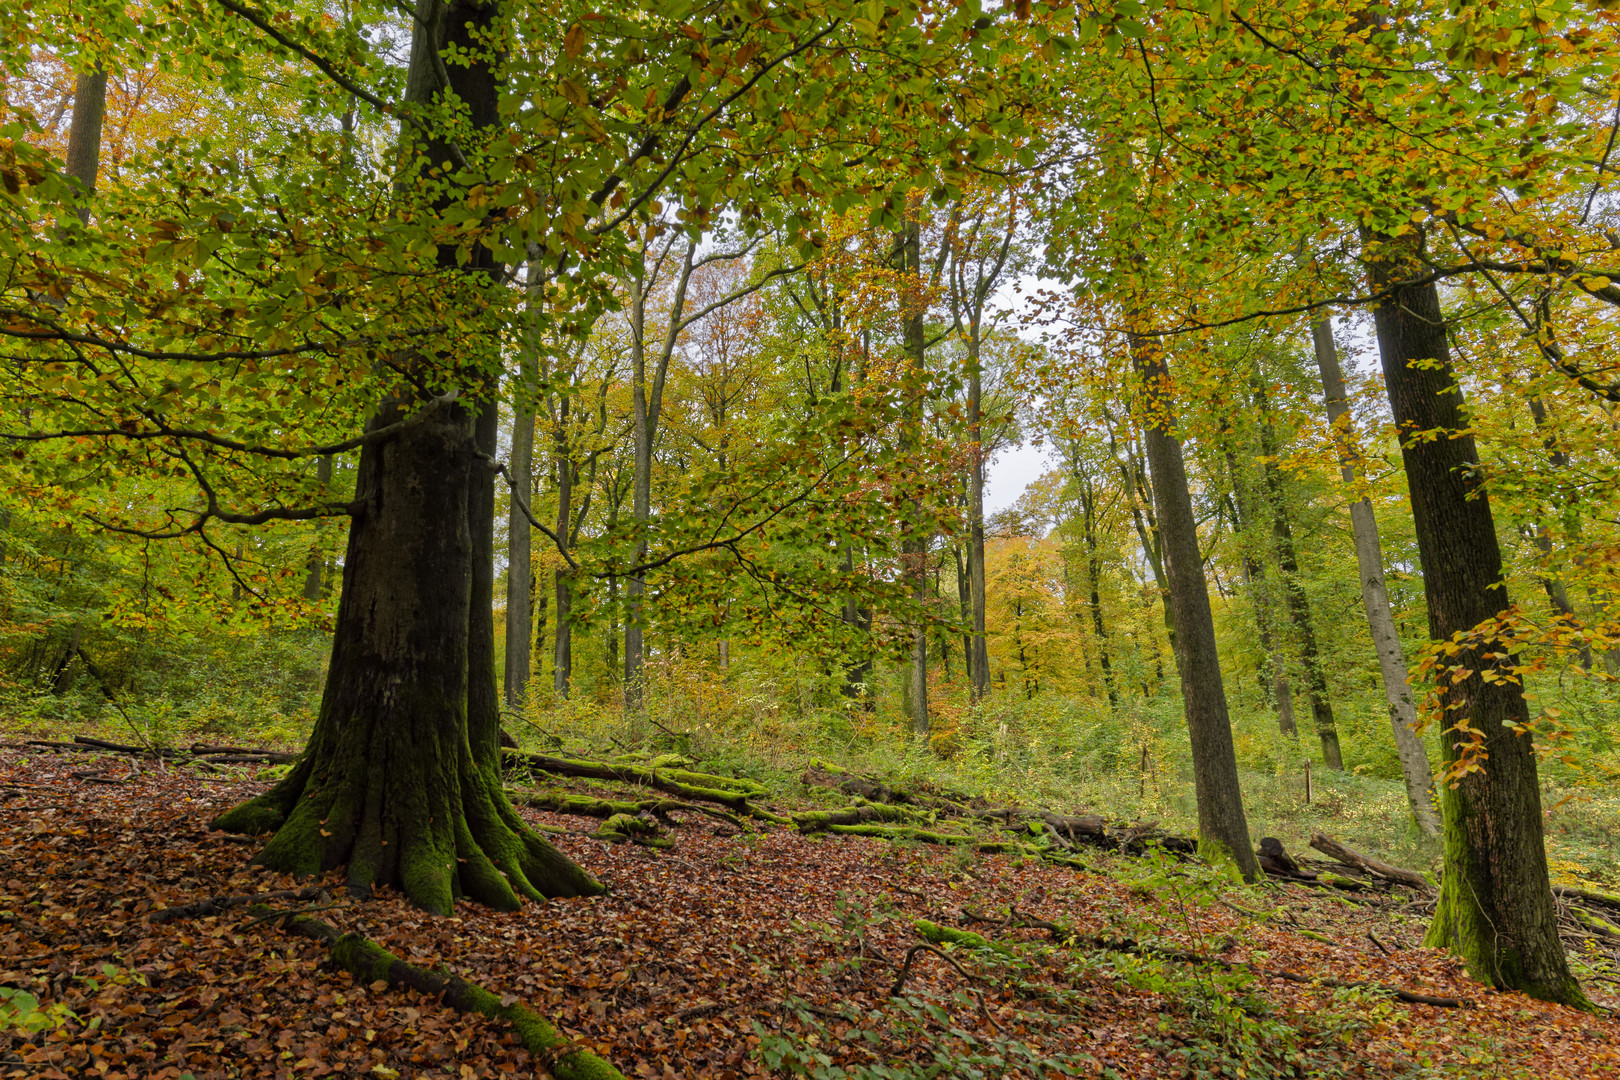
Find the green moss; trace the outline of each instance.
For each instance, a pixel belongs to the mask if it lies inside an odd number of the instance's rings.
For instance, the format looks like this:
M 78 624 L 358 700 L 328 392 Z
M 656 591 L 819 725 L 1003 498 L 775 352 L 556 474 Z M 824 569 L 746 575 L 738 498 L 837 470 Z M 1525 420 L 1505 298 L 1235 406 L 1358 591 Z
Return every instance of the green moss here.
M 323 870 L 322 810 L 317 807 L 314 800 L 307 800 L 299 803 L 266 844 L 254 861 L 275 871 L 304 876 L 314 876 Z
M 951 945 L 992 951 L 1011 958 L 1016 958 L 1016 953 L 1009 947 L 992 941 L 976 933 L 948 928 L 925 919 L 918 919 L 913 922 L 919 935 L 927 942 L 937 945 Z
M 243 803 L 217 816 L 210 824 L 211 829 L 247 835 L 260 835 L 276 832 L 287 819 L 279 800 L 274 798 L 275 792 L 270 792 Z
M 975 842 L 978 838 L 967 834 L 941 833 L 907 826 L 872 824 L 853 825 L 828 825 L 827 831 L 847 835 L 855 835 L 896 840 L 907 840 L 942 845 L 962 844 Z
M 343 936 L 332 946 L 333 959 L 342 967 L 350 972 L 362 983 L 389 980 L 390 966 L 399 959 L 361 934 L 351 933 Z

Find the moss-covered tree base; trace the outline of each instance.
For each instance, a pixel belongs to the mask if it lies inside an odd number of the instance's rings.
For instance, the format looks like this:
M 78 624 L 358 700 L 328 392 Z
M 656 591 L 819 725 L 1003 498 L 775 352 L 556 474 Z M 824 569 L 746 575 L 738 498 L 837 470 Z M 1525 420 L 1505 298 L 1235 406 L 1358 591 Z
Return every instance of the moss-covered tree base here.
M 310 876 L 347 865 L 350 891 L 367 894 L 375 886 L 397 887 L 417 906 L 446 915 L 459 896 L 502 910 L 516 909 L 522 900 L 600 894 L 605 888 L 522 821 L 508 802 L 498 782 L 475 767 L 465 744 L 446 762 L 422 761 L 388 770 L 360 759 L 347 767 L 337 761 L 309 758 L 272 790 L 217 817 L 212 826 L 226 831 L 272 835 L 255 862 L 281 872 Z

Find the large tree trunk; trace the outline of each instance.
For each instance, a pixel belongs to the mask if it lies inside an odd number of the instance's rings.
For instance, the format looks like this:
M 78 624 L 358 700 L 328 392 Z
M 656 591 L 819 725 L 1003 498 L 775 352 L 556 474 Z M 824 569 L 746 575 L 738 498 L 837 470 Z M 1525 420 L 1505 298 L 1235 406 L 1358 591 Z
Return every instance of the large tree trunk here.
M 99 171 L 107 82 L 107 73 L 99 65 L 94 72 L 78 75 L 75 85 L 73 112 L 64 162 L 67 174 L 80 182 L 88 195 L 95 192 Z M 79 210 L 80 219 L 88 224 L 90 211 L 88 203 Z
M 479 418 L 463 397 L 455 402 L 385 400 L 371 423 L 374 429 L 395 422 L 411 409 L 433 409 L 421 423 L 362 450 L 331 664 L 320 713 L 308 746 L 292 772 L 269 792 L 218 817 L 215 827 L 251 833 L 274 832 L 256 861 L 278 871 L 313 875 L 347 864 L 349 888 L 357 892 L 392 885 L 425 910 L 448 914 L 458 894 L 506 910 L 529 898 L 599 893 L 603 887 L 524 824 L 503 795 L 498 763 L 499 713 L 493 659 L 493 476 L 484 457 L 495 447 L 493 404 Z M 498 38 L 498 5 L 462 0 L 454 5 L 424 4 L 413 50 L 407 100 L 424 102 L 436 94 L 433 57 L 450 44 L 473 61 L 449 66 L 450 90 L 467 106 L 474 129 L 497 123 L 495 80 L 484 41 Z M 474 247 L 465 272 L 489 275 L 495 268 L 486 249 Z M 453 272 L 460 264 L 454 247 L 439 251 L 439 267 Z
M 1474 977 L 1495 987 L 1520 990 L 1542 999 L 1582 1005 L 1587 1001 L 1570 973 L 1558 934 L 1543 842 L 1540 792 L 1527 705 L 1516 679 L 1482 679 L 1481 672 L 1503 667 L 1491 654 L 1508 652 L 1501 643 L 1486 639 L 1449 658 L 1437 684 L 1443 707 L 1442 760 L 1454 766 L 1471 734 L 1482 741 L 1483 759 L 1441 788 L 1445 849 L 1441 895 L 1425 943 L 1458 952 Z M 1435 285 L 1396 286 L 1417 264 L 1394 242 L 1385 240 L 1370 254 L 1369 268 L 1374 290 L 1394 290 L 1376 309 L 1376 328 L 1387 391 L 1400 436 L 1424 580 L 1431 638 L 1442 641 L 1470 632 L 1508 606 L 1498 542 L 1461 393 L 1451 366 L 1444 319 Z
M 1440 828 L 1434 804 L 1432 772 L 1422 740 L 1415 731 L 1416 711 L 1409 685 L 1404 654 L 1385 585 L 1380 538 L 1371 501 L 1364 495 L 1351 498 L 1350 513 L 1364 610 L 1377 656 L 1394 738 L 1415 823 L 1425 835 L 1438 835 Z M 1329 321 L 1322 319 L 1312 322 L 1313 345 L 1323 385 L 1326 410 L 1340 456 L 1342 480 L 1354 492 L 1359 449 L 1355 443 L 1345 386 Z
M 1257 880 L 1261 874 L 1246 823 L 1228 711 L 1216 645 L 1214 625 L 1200 553 L 1182 447 L 1173 433 L 1174 415 L 1168 367 L 1157 338 L 1133 334 L 1130 354 L 1142 388 L 1141 419 L 1156 501 L 1158 531 L 1163 551 L 1185 714 L 1190 737 L 1201 846 L 1214 858 L 1232 859 L 1247 881 Z

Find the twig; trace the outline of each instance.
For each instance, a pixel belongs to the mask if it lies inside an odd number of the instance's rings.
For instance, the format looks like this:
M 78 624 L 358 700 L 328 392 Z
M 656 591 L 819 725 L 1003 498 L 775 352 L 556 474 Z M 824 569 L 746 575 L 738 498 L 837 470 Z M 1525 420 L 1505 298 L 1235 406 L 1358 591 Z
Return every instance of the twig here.
M 325 904 L 285 910 L 274 910 L 255 917 L 239 925 L 237 929 L 245 929 L 259 923 L 274 920 L 285 920 L 292 917 L 316 912 L 336 909 L 345 906 L 340 904 Z

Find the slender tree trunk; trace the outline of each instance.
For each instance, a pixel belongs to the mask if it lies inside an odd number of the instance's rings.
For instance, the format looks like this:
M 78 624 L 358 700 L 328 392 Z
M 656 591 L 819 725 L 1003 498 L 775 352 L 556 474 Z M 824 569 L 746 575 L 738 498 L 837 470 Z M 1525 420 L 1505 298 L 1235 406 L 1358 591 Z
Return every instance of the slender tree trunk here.
M 967 664 L 972 682 L 972 699 L 977 703 L 988 696 L 990 686 L 986 628 L 987 601 L 985 584 L 984 481 L 984 462 L 982 412 L 982 365 L 980 357 L 979 328 L 976 319 L 970 328 L 970 352 L 968 418 L 971 447 L 969 489 L 968 583 L 971 595 L 971 631 Z
M 967 568 L 967 564 L 962 545 L 953 545 L 952 550 L 956 573 L 958 611 L 964 627 L 961 639 L 964 673 L 970 684 L 970 692 L 977 685 L 974 681 L 974 659 L 973 606 L 972 589 Z
M 1344 382 L 1329 321 L 1323 318 L 1312 323 L 1313 345 L 1323 385 L 1326 410 L 1340 457 L 1342 481 L 1351 489 L 1350 513 L 1364 610 L 1379 663 L 1391 727 L 1405 781 L 1409 805 L 1418 828 L 1426 835 L 1438 835 L 1441 826 L 1435 809 L 1433 780 L 1428 756 L 1415 727 L 1418 716 L 1407 679 L 1407 665 L 1385 585 L 1380 538 L 1372 504 L 1364 494 L 1356 498 L 1357 468 L 1361 452 L 1356 444 Z
M 1508 652 L 1501 643 L 1485 639 L 1450 657 L 1437 685 L 1443 706 L 1442 757 L 1448 768 L 1460 762 L 1463 745 L 1473 737 L 1482 741 L 1483 768 L 1468 769 L 1440 790 L 1445 849 L 1441 894 L 1425 943 L 1455 950 L 1474 977 L 1496 987 L 1520 990 L 1538 998 L 1586 1006 L 1586 999 L 1570 972 L 1558 934 L 1543 842 L 1540 792 L 1527 704 L 1516 679 L 1482 679 L 1480 672 L 1502 666 L 1491 654 Z M 1368 254 L 1373 289 L 1392 293 L 1376 308 L 1376 328 L 1387 391 L 1401 440 L 1428 606 L 1431 638 L 1444 641 L 1481 625 L 1507 606 L 1498 541 L 1461 392 L 1452 369 L 1444 319 L 1435 285 L 1399 285 L 1418 265 L 1395 241 L 1369 239 L 1382 247 Z
M 1266 661 L 1262 666 L 1261 684 L 1273 697 L 1281 734 L 1297 739 L 1297 728 L 1287 662 L 1278 643 L 1273 618 L 1273 604 L 1264 562 L 1257 558 L 1254 551 L 1252 494 L 1235 453 L 1228 448 L 1226 458 L 1233 497 L 1228 507 L 1239 539 L 1242 570 L 1254 610 L 1258 642 Z
M 1142 420 L 1175 630 L 1175 647 L 1191 747 L 1201 846 L 1214 858 L 1231 858 L 1247 882 L 1259 879 L 1260 871 L 1246 822 L 1225 693 L 1217 654 L 1213 619 L 1200 553 L 1181 442 L 1173 435 L 1174 415 L 1169 370 L 1158 339 L 1134 334 L 1130 345 L 1133 364 L 1142 386 Z
M 1311 609 L 1301 581 L 1296 548 L 1287 509 L 1286 493 L 1280 469 L 1276 466 L 1277 446 L 1271 422 L 1269 405 L 1263 383 L 1255 382 L 1255 401 L 1260 419 L 1261 461 L 1281 584 L 1306 676 L 1307 692 L 1326 767 L 1343 772 L 1342 756 L 1324 668 L 1322 663 Z
M 96 191 L 102 145 L 102 131 L 105 113 L 107 74 L 99 65 L 94 72 L 78 75 L 75 85 L 73 112 L 65 158 L 66 174 L 78 180 L 88 195 Z M 91 215 L 88 203 L 78 210 L 81 221 L 87 224 Z
M 533 398 L 536 363 L 533 353 L 527 350 L 520 363 L 520 384 L 511 395 L 514 414 L 509 462 L 509 474 L 513 483 L 508 520 L 509 543 L 505 628 L 506 644 L 504 673 L 505 703 L 508 710 L 519 711 L 527 698 L 531 671 L 532 581 L 532 525 L 520 504 L 531 487 L 532 455 L 536 424 L 536 412 Z
M 418 425 L 362 448 L 329 676 L 311 742 L 289 775 L 268 792 L 220 816 L 215 827 L 251 833 L 273 833 L 256 861 L 278 871 L 313 875 L 345 864 L 350 889 L 363 894 L 378 885 L 394 886 L 426 910 L 448 915 L 458 894 L 507 910 L 530 898 L 600 893 L 603 887 L 525 824 L 504 797 L 498 765 L 498 700 L 493 659 L 493 477 L 486 460 L 496 441 L 492 403 L 479 418 L 465 393 L 457 402 L 418 397 L 383 402 L 372 421 L 373 430 L 398 421 L 409 411 L 432 410 Z M 420 4 L 406 98 L 422 104 L 438 95 L 436 56 L 447 47 L 456 47 L 468 62 L 448 65 L 449 91 L 464 104 L 471 132 L 497 124 L 497 86 L 485 42 L 501 39 L 497 4 L 461 0 Z M 446 245 L 437 254 L 441 270 L 477 275 L 492 289 L 497 268 L 485 247 L 463 252 Z M 435 357 L 408 358 L 431 376 Z M 444 145 L 429 145 L 430 156 L 449 156 Z
M 912 584 L 912 596 L 916 603 L 910 659 L 902 683 L 902 710 L 917 737 L 925 740 L 929 731 L 927 621 L 923 613 L 928 596 L 927 553 L 928 541 L 923 532 L 921 501 L 913 497 L 909 504 L 911 519 L 905 526 L 906 532 L 902 542 L 902 565 Z M 905 288 L 903 306 L 907 312 L 904 324 L 905 351 L 908 363 L 908 408 L 903 437 L 907 450 L 921 452 L 926 385 L 924 308 L 926 303 L 922 293 L 920 224 L 911 222 L 901 237 Z
M 1118 695 L 1111 666 L 1108 635 L 1104 622 L 1100 592 L 1102 566 L 1097 533 L 1096 508 L 1096 496 L 1089 479 L 1077 478 L 1081 489 L 1083 539 L 1085 546 L 1089 612 L 1094 636 L 1098 644 L 1100 670 L 1111 709 L 1118 708 Z
M 559 698 L 566 699 L 570 696 L 572 673 L 572 597 L 573 571 L 565 564 L 556 569 L 554 577 L 556 620 L 553 661 L 553 690 Z M 557 503 L 556 534 L 564 547 L 569 543 L 575 470 L 567 429 L 570 412 L 569 400 L 565 394 L 558 405 L 557 424 L 554 434 L 554 461 L 557 479 Z

